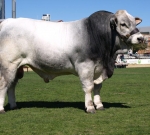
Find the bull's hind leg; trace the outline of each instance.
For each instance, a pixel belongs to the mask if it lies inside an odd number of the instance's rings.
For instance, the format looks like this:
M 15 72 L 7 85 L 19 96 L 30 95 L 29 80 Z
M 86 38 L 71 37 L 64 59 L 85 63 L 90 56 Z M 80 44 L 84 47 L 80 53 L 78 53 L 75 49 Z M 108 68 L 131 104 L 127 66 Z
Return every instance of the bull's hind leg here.
M 8 102 L 10 106 L 10 109 L 15 110 L 13 109 L 17 109 L 17 107 L 15 95 L 15 87 L 18 81 L 17 76 L 15 80 L 16 81 L 13 81 L 8 89 L 7 93 L 8 97 Z
M 10 65 L 8 66 L 7 64 L 7 68 L 4 68 L 1 64 L 0 71 L 0 112 L 4 112 L 4 103 L 6 94 L 9 89 L 10 91 L 10 87 L 11 89 L 13 85 L 14 87 L 13 83 L 15 79 L 16 69 L 17 69 L 16 65 L 12 64 L 14 65 Z M 10 101 L 8 102 L 12 102 L 14 99 L 12 98 L 8 100 Z M 8 92 L 10 96 L 12 93 L 11 91 L 11 93 L 9 92 Z M 13 107 L 15 103 L 13 101 L 13 105 L 11 104 Z
M 5 112 L 4 109 L 4 104 L 6 92 L 7 90 L 5 78 L 0 74 L 0 113 L 4 113 Z
M 100 94 L 100 90 L 102 86 L 102 84 L 94 84 L 94 105 L 95 105 L 97 110 L 103 110 L 104 109 L 103 105 L 101 101 Z
M 23 76 L 24 75 L 23 66 L 22 66 L 18 68 L 14 81 L 13 81 L 8 89 L 7 93 L 8 97 L 8 102 L 10 106 L 10 109 L 15 110 L 13 109 L 17 109 L 17 107 L 15 95 L 15 88 L 19 78 L 20 80 Z

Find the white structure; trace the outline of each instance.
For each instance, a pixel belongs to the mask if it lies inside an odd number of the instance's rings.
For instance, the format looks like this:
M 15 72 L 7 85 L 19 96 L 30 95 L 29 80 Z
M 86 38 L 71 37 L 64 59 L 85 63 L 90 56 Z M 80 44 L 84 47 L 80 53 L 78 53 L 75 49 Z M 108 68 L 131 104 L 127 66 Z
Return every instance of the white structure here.
M 46 21 L 50 21 L 50 15 L 48 14 L 43 14 L 42 19 L 42 20 Z
M 16 0 L 12 0 L 12 18 L 16 18 Z
M 0 0 L 0 19 L 5 19 L 5 0 Z
M 150 64 L 150 59 L 126 59 L 127 63 L 130 64 Z

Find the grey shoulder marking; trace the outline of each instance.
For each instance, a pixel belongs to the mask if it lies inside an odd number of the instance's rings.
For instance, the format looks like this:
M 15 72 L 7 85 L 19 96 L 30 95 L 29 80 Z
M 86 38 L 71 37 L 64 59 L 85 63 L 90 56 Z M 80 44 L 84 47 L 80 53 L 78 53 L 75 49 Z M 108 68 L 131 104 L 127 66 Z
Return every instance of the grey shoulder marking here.
M 105 11 L 99 11 L 92 14 L 92 15 L 88 17 L 86 21 L 87 29 L 89 37 L 89 49 L 88 51 L 90 59 L 95 60 L 95 61 L 99 59 L 100 60 L 101 60 L 104 67 L 107 71 L 108 78 L 109 77 L 111 77 L 113 73 L 114 65 L 113 66 L 114 60 L 114 55 L 115 39 L 116 33 L 112 31 L 111 27 L 110 26 L 110 20 L 114 15 L 113 13 Z

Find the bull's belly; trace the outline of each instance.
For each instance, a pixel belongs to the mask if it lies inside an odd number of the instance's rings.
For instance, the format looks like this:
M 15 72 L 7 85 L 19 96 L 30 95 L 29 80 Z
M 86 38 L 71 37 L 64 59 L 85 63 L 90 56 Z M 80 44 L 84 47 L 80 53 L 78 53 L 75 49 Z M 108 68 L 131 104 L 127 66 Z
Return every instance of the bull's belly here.
M 58 62 L 52 63 L 44 62 L 38 63 L 34 62 L 36 63 L 33 63 L 29 65 L 33 71 L 37 73 L 46 83 L 58 76 L 65 75 L 67 75 L 72 74 L 77 75 L 77 74 L 74 68 L 71 63 L 67 62 L 69 63 L 62 62 L 61 64 L 61 62 L 57 63 Z

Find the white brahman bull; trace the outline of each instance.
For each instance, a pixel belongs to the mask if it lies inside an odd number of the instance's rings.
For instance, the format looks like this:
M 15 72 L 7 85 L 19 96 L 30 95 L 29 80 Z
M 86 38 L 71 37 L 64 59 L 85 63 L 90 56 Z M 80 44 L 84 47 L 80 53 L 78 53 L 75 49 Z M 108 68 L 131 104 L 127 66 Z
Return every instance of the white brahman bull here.
M 125 44 L 130 46 L 132 45 L 141 44 L 143 41 L 143 37 L 135 26 L 141 22 L 141 18 L 135 18 L 129 14 L 124 10 L 118 10 L 115 14 L 105 11 L 100 11 L 96 12 L 88 17 L 84 19 L 79 20 L 70 22 L 48 22 L 40 20 L 36 20 L 24 18 L 12 19 L 7 19 L 1 22 L 0 27 L 0 112 L 3 113 L 4 111 L 4 103 L 6 92 L 8 95 L 8 100 L 11 109 L 17 108 L 15 97 L 15 87 L 17 82 L 23 75 L 23 71 L 22 66 L 27 65 L 31 67 L 39 76 L 43 78 L 46 83 L 58 76 L 62 75 L 66 75 L 73 74 L 79 77 L 82 84 L 83 89 L 85 93 L 85 103 L 86 111 L 91 113 L 95 112 L 95 107 L 99 110 L 103 109 L 103 105 L 100 98 L 100 89 L 102 85 L 102 81 L 112 76 L 114 68 L 115 54 L 116 51 L 122 48 Z M 94 93 L 94 105 L 93 103 L 91 94 L 92 90 Z

